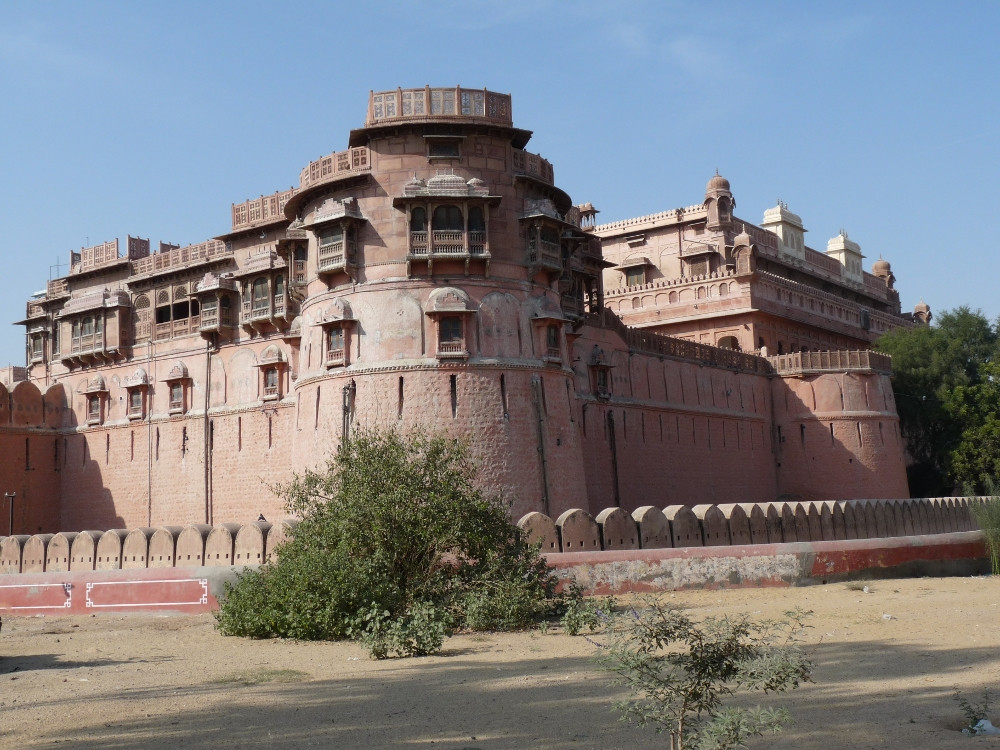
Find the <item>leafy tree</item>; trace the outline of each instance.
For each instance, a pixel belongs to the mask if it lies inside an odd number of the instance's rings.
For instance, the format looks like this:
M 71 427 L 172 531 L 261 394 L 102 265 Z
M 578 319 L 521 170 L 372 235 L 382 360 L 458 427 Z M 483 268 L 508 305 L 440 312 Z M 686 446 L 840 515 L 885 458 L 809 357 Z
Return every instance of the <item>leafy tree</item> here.
M 377 657 L 434 653 L 454 627 L 467 626 L 478 629 L 512 629 L 528 626 L 546 611 L 556 583 L 536 548 L 526 544 L 507 516 L 507 506 L 498 495 L 483 490 L 476 481 L 476 466 L 464 443 L 435 435 L 370 430 L 357 433 L 330 459 L 324 471 L 307 471 L 285 488 L 289 510 L 302 517 L 289 542 L 279 548 L 277 562 L 246 573 L 225 594 L 216 618 L 221 632 L 234 635 L 310 639 L 358 639 Z
M 728 697 L 740 692 L 780 692 L 797 687 L 811 675 L 811 661 L 797 644 L 808 612 L 788 612 L 784 620 L 755 622 L 745 615 L 710 617 L 698 622 L 678 608 L 650 601 L 643 609 L 620 615 L 611 622 L 610 639 L 598 656 L 599 663 L 618 676 L 616 682 L 627 686 L 633 697 L 615 704 L 625 718 L 670 734 L 670 749 L 725 750 L 744 747 L 748 739 L 779 730 L 789 719 L 786 710 L 767 707 L 745 708 L 724 705 Z
M 1000 477 L 1000 362 L 991 361 L 980 365 L 977 383 L 956 387 L 949 396 L 948 408 L 961 430 L 959 441 L 952 454 L 952 475 L 964 485 L 968 494 L 992 493 L 995 478 Z
M 954 472 L 953 454 L 963 440 L 962 435 L 970 422 L 968 416 L 961 419 L 956 415 L 957 403 L 953 400 L 956 389 L 977 385 L 982 377 L 981 365 L 996 358 L 1000 337 L 998 328 L 979 312 L 962 307 L 938 315 L 935 325 L 893 330 L 879 339 L 875 347 L 893 357 L 893 381 L 901 427 L 909 455 L 908 475 L 911 492 L 917 496 L 935 496 L 949 493 L 962 478 Z

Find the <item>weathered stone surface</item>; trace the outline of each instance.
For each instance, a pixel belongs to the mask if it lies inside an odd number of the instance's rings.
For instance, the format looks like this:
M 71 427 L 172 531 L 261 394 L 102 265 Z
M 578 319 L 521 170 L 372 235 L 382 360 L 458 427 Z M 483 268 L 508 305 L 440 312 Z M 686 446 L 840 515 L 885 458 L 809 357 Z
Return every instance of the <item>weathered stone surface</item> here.
M 688 506 L 671 505 L 664 508 L 664 515 L 670 524 L 673 547 L 703 547 L 704 543 L 700 521 Z
M 571 509 L 562 513 L 556 520 L 556 524 L 560 531 L 560 536 L 562 547 L 562 552 L 573 552 L 592 551 L 601 549 L 600 531 L 597 523 L 590 514 L 580 509 Z
M 619 507 L 603 509 L 595 519 L 600 529 L 603 549 L 607 550 L 616 549 L 638 549 L 640 545 L 636 525 L 631 516 L 625 511 Z
M 656 549 L 670 547 L 672 542 L 668 522 L 662 511 L 657 506 L 642 506 L 633 511 L 632 516 L 638 528 L 641 549 Z
M 525 535 L 527 541 L 532 544 L 540 544 L 540 552 L 545 553 L 552 553 L 561 551 L 558 528 L 553 520 L 546 515 L 537 511 L 533 511 L 522 516 L 517 525 Z

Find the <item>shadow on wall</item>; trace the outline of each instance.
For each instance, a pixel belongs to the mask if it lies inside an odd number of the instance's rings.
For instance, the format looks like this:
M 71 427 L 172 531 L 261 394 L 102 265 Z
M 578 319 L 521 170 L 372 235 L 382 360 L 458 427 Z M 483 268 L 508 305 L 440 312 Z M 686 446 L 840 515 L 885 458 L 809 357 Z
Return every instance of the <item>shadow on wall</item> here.
M 86 435 L 65 432 L 78 426 L 76 414 L 69 403 L 65 387 L 61 384 L 51 385 L 43 392 L 31 381 L 21 381 L 10 392 L 0 384 L 0 425 L 11 428 L 0 433 L 0 490 L 3 494 L 0 504 L 0 528 L 4 532 L 18 534 L 54 533 L 63 528 L 76 526 L 71 514 L 64 514 L 65 507 L 86 505 L 88 512 L 108 527 L 120 526 L 123 520 L 116 512 L 110 493 L 104 485 L 101 469 L 85 447 Z M 64 485 L 65 470 L 74 459 L 83 469 L 82 473 L 74 472 L 72 482 Z

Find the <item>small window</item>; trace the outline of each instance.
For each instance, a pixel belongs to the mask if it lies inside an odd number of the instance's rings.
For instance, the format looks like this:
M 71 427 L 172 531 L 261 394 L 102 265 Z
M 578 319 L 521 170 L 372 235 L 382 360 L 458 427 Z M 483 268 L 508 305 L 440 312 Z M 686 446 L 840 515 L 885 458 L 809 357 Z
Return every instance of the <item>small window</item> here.
M 439 139 L 428 139 L 428 156 L 431 158 L 460 158 L 459 140 Z
M 546 329 L 546 345 L 548 358 L 561 358 L 560 335 L 560 327 L 555 324 L 549 324 Z
M 441 317 L 439 321 L 439 332 L 438 353 L 444 355 L 464 355 L 466 351 L 465 347 L 463 319 L 459 316 L 450 315 Z
M 128 417 L 134 418 L 143 416 L 143 391 L 139 388 L 133 388 L 128 391 Z
M 174 412 L 183 410 L 184 406 L 184 386 L 182 382 L 171 382 L 169 388 L 169 411 Z
M 596 393 L 601 396 L 607 396 L 609 393 L 609 375 L 608 370 L 604 367 L 597 367 L 595 375 Z
M 274 367 L 270 367 L 265 370 L 264 375 L 264 394 L 265 398 L 277 398 L 279 395 L 279 383 L 278 370 Z
M 96 424 L 101 422 L 101 397 L 97 394 L 92 394 L 87 397 L 87 420 L 88 424 Z
M 646 284 L 645 275 L 645 268 L 641 266 L 626 268 L 626 286 L 634 286 Z
M 326 364 L 329 366 L 341 366 L 346 364 L 345 334 L 344 329 L 340 326 L 328 328 L 326 336 Z

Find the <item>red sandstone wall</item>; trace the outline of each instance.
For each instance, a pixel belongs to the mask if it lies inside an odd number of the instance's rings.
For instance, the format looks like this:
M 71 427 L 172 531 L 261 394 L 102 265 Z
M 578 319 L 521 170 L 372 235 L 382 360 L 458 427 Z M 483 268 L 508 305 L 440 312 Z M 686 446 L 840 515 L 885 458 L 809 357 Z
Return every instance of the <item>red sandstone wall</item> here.
M 770 429 L 770 389 L 764 377 L 641 354 L 625 354 L 613 333 L 587 330 L 588 335 L 578 340 L 574 352 L 580 401 L 578 423 L 584 442 L 584 464 L 591 513 L 616 504 L 611 429 L 617 461 L 618 503 L 628 510 L 647 504 L 659 505 L 766 501 L 774 498 L 776 488 Z M 612 396 L 606 401 L 591 394 L 590 374 L 586 365 L 595 345 L 612 358 Z
M 809 500 L 849 498 L 908 498 L 902 441 L 889 377 L 881 374 L 849 372 L 775 378 L 772 382 L 775 406 L 775 431 L 781 430 L 777 454 L 779 492 Z
M 59 530 L 59 505 L 52 500 L 59 497 L 59 477 L 55 461 L 57 436 L 45 421 L 53 415 L 43 408 L 43 396 L 32 382 L 21 382 L 10 393 L 0 384 L 0 494 L 14 493 L 13 508 L 13 534 L 53 533 Z M 10 533 L 11 505 L 9 498 L 1 497 L 0 502 L 0 533 Z

